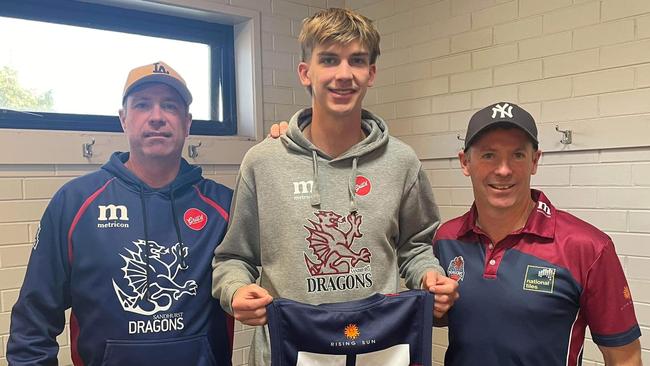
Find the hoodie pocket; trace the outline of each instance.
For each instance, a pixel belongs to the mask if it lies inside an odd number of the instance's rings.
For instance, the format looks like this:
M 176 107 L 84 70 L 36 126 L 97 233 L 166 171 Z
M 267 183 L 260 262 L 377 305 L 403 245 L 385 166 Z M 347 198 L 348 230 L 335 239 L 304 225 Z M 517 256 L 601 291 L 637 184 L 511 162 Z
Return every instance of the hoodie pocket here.
M 198 336 L 182 337 L 165 339 L 137 341 L 119 340 L 107 340 L 102 365 L 105 366 L 141 366 L 184 365 L 209 366 L 216 366 L 216 362 L 213 355 L 206 336 L 200 335 Z

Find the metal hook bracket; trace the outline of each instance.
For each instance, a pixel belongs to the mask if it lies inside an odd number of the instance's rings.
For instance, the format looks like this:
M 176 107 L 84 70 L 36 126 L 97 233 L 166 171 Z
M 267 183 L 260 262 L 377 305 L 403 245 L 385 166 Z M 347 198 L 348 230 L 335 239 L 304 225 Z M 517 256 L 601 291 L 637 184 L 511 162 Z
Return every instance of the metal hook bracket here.
M 91 142 L 89 143 L 83 143 L 82 146 L 82 154 L 84 158 L 92 158 L 93 154 L 93 146 L 95 143 L 95 139 L 93 138 L 91 138 Z
M 194 159 L 199 156 L 198 149 L 202 144 L 202 143 L 200 140 L 199 143 L 195 145 L 193 144 L 189 144 L 188 147 L 188 156 L 193 159 Z
M 463 141 L 465 141 L 465 137 L 464 139 L 460 134 L 456 134 L 458 135 L 456 136 L 457 140 L 465 142 Z
M 555 128 L 556 131 L 560 133 L 562 133 L 562 137 L 560 141 L 562 144 L 567 145 L 571 144 L 572 142 L 572 130 L 561 130 L 559 129 L 559 125 L 556 125 Z

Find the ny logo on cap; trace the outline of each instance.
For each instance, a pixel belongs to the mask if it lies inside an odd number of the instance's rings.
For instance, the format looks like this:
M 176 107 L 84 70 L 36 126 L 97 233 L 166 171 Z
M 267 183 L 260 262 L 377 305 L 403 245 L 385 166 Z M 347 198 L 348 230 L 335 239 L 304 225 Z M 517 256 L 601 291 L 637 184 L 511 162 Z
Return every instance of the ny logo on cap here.
M 153 73 L 160 73 L 169 74 L 169 73 L 162 64 L 158 63 L 154 63 L 153 66 L 154 66 Z
M 507 103 L 503 104 L 505 105 L 498 105 L 500 104 L 495 105 L 492 109 L 493 113 L 492 114 L 492 118 L 496 118 L 495 117 L 498 112 L 500 114 L 500 118 L 505 118 L 506 116 L 510 118 L 513 118 L 512 111 L 512 106 Z

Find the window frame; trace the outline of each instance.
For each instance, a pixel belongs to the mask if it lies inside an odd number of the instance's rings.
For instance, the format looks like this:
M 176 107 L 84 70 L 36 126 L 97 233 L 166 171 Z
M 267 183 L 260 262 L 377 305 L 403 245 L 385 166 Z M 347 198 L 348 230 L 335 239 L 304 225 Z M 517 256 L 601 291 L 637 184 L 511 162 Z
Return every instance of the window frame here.
M 194 120 L 190 131 L 190 135 L 205 135 L 220 136 L 237 134 L 237 111 L 235 83 L 234 39 L 232 26 L 177 16 L 161 14 L 107 5 L 67 0 L 11 0 L 3 3 L 0 9 L 0 16 L 123 32 L 206 44 L 210 46 L 211 54 L 210 84 L 212 85 L 210 99 L 214 101 L 214 93 L 219 93 L 217 87 L 221 81 L 223 97 L 223 121 L 209 120 Z M 0 110 L 0 128 L 21 129 L 120 132 L 122 130 L 116 110 L 115 116 L 56 113 L 27 112 Z M 211 115 L 216 116 L 217 103 L 211 103 Z

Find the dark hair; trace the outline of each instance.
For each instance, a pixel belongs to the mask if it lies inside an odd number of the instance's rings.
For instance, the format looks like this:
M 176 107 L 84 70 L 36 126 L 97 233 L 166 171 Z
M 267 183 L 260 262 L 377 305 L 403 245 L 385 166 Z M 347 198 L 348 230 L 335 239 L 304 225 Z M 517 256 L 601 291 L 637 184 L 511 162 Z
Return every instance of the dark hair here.
M 478 140 L 487 133 L 498 129 L 503 130 L 507 130 L 516 129 L 523 130 L 529 141 L 530 141 L 534 151 L 537 151 L 539 147 L 537 141 L 534 141 L 532 137 L 522 129 L 519 127 L 508 122 L 500 122 L 492 125 L 486 128 L 478 133 L 468 142 L 466 148 L 463 150 L 466 152 L 470 149 L 471 145 Z
M 127 108 L 127 100 L 129 96 L 133 93 L 141 90 L 152 85 L 152 84 L 156 84 L 167 85 L 167 84 L 155 82 L 149 82 L 138 85 L 131 90 L 130 90 L 128 94 L 124 96 L 122 103 L 122 107 L 126 114 Z M 180 101 L 181 101 L 185 108 L 185 114 L 189 114 L 189 107 L 180 94 L 177 90 L 171 87 L 169 88 L 174 91 L 178 96 Z

